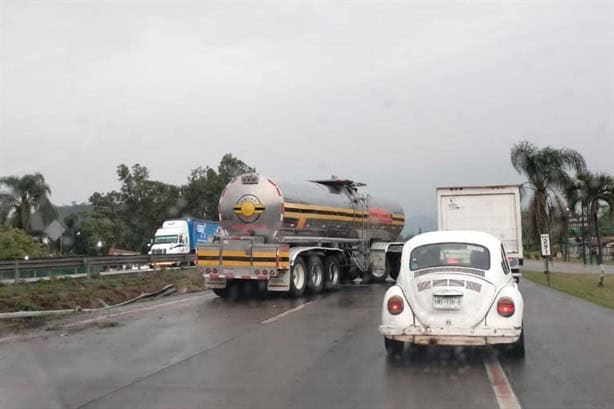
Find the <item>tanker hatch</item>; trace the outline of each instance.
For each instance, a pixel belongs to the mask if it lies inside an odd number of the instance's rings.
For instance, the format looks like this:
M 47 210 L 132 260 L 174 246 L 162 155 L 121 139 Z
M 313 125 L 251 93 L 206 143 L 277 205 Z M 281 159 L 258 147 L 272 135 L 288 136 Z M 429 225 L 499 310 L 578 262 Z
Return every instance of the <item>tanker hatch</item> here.
M 251 174 L 247 174 L 242 176 L 241 177 L 241 183 L 244 184 L 257 184 L 259 183 L 259 179 L 258 175 Z

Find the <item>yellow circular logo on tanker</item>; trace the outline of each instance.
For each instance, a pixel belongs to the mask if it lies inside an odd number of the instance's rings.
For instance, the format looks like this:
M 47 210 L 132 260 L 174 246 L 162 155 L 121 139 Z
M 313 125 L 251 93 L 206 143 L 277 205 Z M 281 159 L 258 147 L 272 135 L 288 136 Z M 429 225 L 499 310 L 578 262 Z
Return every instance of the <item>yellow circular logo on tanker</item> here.
M 233 211 L 242 222 L 247 223 L 253 223 L 258 220 L 260 216 L 265 210 L 265 208 L 257 197 L 253 195 L 245 195 L 238 199 L 233 208 Z
M 246 217 L 250 217 L 254 215 L 255 213 L 256 207 L 254 203 L 247 201 L 245 201 L 245 202 L 241 204 L 241 214 Z

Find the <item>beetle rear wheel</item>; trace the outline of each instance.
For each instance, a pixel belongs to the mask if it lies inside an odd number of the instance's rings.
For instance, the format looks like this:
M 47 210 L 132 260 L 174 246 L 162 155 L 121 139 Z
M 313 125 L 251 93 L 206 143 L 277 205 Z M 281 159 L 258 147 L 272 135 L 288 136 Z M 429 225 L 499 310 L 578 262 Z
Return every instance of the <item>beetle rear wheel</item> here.
M 394 356 L 398 356 L 402 355 L 404 347 L 404 342 L 391 339 L 385 337 L 385 346 L 387 354 L 392 357 Z
M 517 341 L 512 344 L 511 345 L 507 351 L 507 355 L 513 358 L 522 359 L 526 358 L 525 357 L 525 356 L 524 333 L 524 328 L 521 332 L 520 337 Z

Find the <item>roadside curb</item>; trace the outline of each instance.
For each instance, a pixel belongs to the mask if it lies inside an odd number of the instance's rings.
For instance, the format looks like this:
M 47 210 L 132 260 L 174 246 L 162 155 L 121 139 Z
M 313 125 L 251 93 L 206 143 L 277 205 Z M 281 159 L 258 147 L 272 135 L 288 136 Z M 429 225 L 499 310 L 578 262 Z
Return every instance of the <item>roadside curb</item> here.
M 108 310 L 90 311 L 81 311 L 84 315 L 82 319 L 64 324 L 54 328 L 55 332 L 63 330 L 72 330 L 84 327 L 111 319 L 130 315 L 184 304 L 190 302 L 200 301 L 205 297 L 211 298 L 213 296 L 211 292 L 205 290 L 201 292 L 184 294 L 182 298 L 165 302 L 159 302 L 152 305 L 146 305 L 141 307 L 137 307 L 133 304 L 126 310 L 114 312 Z M 39 333 L 33 334 L 16 334 L 10 335 L 0 338 L 0 345 L 13 342 L 26 341 L 39 338 L 44 338 L 55 335 L 52 333 Z M 89 315 L 98 313 L 102 312 L 103 314 L 87 319 L 85 314 Z

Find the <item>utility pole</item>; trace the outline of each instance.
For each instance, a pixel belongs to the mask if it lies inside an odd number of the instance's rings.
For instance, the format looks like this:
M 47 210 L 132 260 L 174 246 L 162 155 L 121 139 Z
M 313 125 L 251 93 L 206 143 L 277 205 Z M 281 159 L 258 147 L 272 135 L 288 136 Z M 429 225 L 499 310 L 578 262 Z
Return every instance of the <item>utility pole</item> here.
M 586 255 L 585 233 L 584 214 L 584 203 L 581 203 L 581 225 L 582 245 L 582 250 L 583 264 L 585 265 L 587 264 Z
M 545 268 L 544 274 L 546 274 L 548 287 L 550 287 L 550 272 L 549 268 L 548 257 L 551 255 L 550 240 L 549 234 L 540 234 L 541 248 L 541 253 L 544 258 Z
M 565 211 L 566 211 L 565 216 L 566 218 L 564 240 L 565 240 L 564 245 L 564 261 L 567 262 L 569 261 L 569 252 L 568 245 L 569 241 L 570 221 L 570 212 L 571 210 L 567 207 Z

